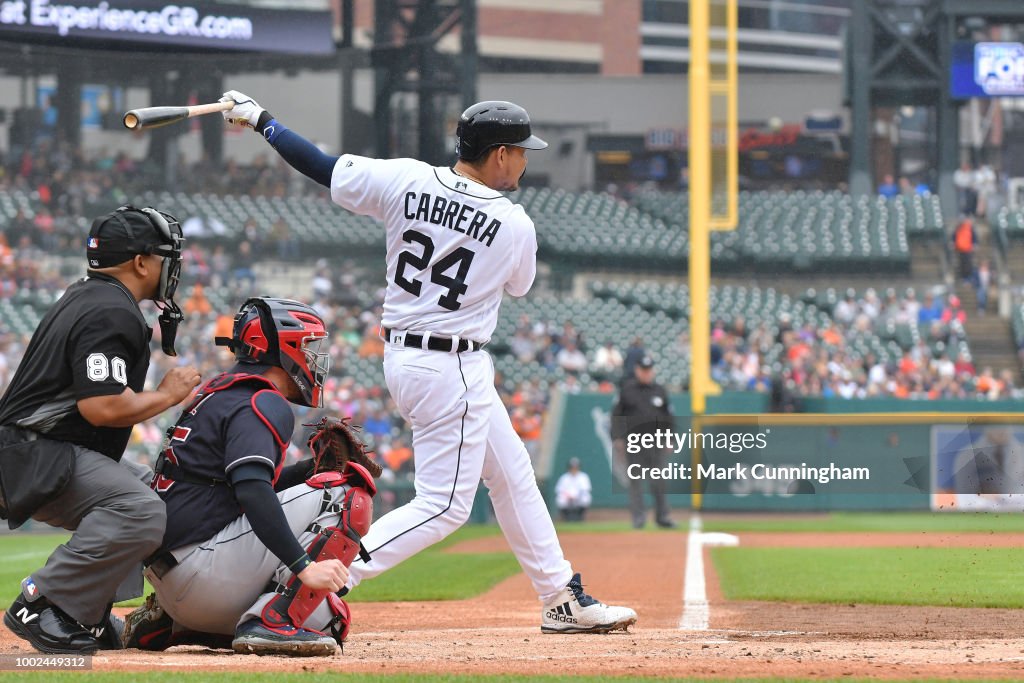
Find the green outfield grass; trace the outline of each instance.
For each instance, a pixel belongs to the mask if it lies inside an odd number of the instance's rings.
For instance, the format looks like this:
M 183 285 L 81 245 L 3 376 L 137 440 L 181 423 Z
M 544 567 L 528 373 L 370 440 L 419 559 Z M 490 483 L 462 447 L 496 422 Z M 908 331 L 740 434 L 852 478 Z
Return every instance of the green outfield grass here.
M 1024 562 L 1024 548 L 750 548 L 712 548 L 712 559 L 726 599 L 847 604 L 851 603 L 937 606 L 1024 608 L 1024 585 L 1020 581 L 1020 568 Z
M 454 600 L 469 598 L 485 592 L 502 580 L 520 571 L 520 567 L 511 552 L 460 554 L 444 552 L 448 548 L 462 541 L 501 534 L 497 526 L 464 526 L 443 541 L 412 557 L 385 573 L 360 585 L 346 600 L 353 602 Z
M 42 566 L 54 548 L 68 539 L 69 534 L 39 534 L 17 533 L 0 536 L 0 610 L 6 609 L 16 596 L 21 582 L 31 571 Z
M 704 515 L 703 527 L 705 531 L 737 532 L 746 531 L 789 532 L 846 532 L 857 531 L 880 532 L 908 532 L 923 531 L 946 532 L 1024 532 L 1024 514 L 969 512 L 956 513 L 904 512 L 871 513 L 841 512 L 822 514 L 793 515 L 788 517 L 765 517 L 754 514 L 739 514 L 735 516 L 717 516 L 712 511 Z M 678 519 L 685 522 L 685 516 L 681 514 Z

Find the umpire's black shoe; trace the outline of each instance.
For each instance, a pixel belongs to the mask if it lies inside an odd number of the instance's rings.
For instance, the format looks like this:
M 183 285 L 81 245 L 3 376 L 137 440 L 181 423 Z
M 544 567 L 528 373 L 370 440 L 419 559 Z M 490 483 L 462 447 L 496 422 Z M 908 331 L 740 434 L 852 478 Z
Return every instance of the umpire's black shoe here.
M 124 649 L 122 642 L 122 634 L 125 628 L 125 621 L 110 612 L 100 624 L 87 629 L 96 639 L 100 649 L 107 650 L 117 650 Z
M 52 654 L 90 654 L 96 652 L 100 647 L 98 640 L 73 619 L 43 597 L 30 603 L 21 594 L 4 614 L 4 623 L 14 634 L 30 643 L 33 647 L 42 652 Z

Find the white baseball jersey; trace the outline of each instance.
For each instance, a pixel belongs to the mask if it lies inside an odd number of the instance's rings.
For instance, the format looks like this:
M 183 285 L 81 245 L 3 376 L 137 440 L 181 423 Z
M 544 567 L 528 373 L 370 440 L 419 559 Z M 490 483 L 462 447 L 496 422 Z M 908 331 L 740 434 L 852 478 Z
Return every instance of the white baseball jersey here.
M 519 297 L 528 292 L 535 278 L 537 241 L 534 224 L 521 205 L 514 204 L 498 192 L 443 167 L 435 167 L 413 159 L 382 160 L 347 154 L 339 158 L 332 175 L 331 195 L 334 202 L 352 212 L 373 217 L 386 225 L 387 281 L 382 324 L 393 329 L 430 332 L 482 342 L 489 341 L 495 327 L 503 291 Z

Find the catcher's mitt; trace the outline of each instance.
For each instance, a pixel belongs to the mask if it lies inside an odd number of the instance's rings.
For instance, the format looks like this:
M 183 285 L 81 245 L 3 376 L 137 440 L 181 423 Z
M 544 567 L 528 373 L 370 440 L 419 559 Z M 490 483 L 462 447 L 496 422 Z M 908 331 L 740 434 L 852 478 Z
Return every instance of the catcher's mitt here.
M 383 469 L 367 455 L 367 447 L 355 432 L 360 428 L 351 425 L 348 418 L 340 418 L 325 416 L 315 423 L 303 424 L 314 429 L 307 442 L 312 452 L 314 461 L 313 474 L 332 471 L 343 472 L 346 464 L 351 461 L 365 467 L 374 478 L 379 478 Z

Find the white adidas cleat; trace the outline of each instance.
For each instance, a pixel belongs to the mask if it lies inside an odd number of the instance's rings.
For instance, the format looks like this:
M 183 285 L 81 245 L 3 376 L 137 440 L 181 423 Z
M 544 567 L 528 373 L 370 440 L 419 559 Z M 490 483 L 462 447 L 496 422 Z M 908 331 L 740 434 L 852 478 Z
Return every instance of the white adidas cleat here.
M 541 631 L 545 633 L 606 633 L 616 630 L 626 630 L 637 621 L 636 611 L 626 607 L 605 605 L 583 591 L 580 574 L 576 573 L 561 593 L 543 607 Z

